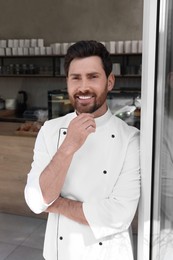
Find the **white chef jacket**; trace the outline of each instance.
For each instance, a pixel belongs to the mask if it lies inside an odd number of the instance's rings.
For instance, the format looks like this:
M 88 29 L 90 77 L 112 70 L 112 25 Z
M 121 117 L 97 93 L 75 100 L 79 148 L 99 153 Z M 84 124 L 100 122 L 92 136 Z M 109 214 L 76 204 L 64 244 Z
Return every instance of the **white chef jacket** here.
M 139 199 L 140 189 L 139 130 L 133 127 L 129 126 L 123 121 L 113 115 L 109 109 L 104 115 L 95 119 L 96 123 L 96 132 L 89 135 L 83 145 L 75 154 L 67 174 L 61 193 L 63 197 L 83 202 L 83 210 L 89 225 L 83 225 L 69 219 L 62 215 L 49 213 L 45 237 L 44 248 L 44 256 L 46 260 L 133 260 L 133 251 L 128 230 L 135 213 Z M 34 157 L 31 169 L 28 175 L 27 183 L 25 189 L 25 198 L 28 205 L 34 213 L 40 213 L 46 210 L 48 206 L 44 201 L 39 184 L 39 176 L 51 159 L 63 141 L 65 137 L 70 121 L 77 116 L 74 112 L 62 117 L 47 121 L 41 129 L 36 140 L 34 151 Z

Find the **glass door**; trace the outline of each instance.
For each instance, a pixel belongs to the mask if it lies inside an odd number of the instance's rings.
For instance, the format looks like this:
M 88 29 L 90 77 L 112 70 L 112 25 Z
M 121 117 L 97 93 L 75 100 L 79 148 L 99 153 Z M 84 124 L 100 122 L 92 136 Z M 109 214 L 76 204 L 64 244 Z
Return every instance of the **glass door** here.
M 158 0 L 144 0 L 143 13 L 143 29 L 142 70 L 141 100 L 141 132 L 140 130 L 141 136 L 140 144 L 141 148 L 141 194 L 138 212 L 138 232 L 137 255 L 137 260 L 151 260 L 150 253 L 151 255 L 151 229 L 152 221 L 151 210 L 152 206 L 151 202 L 152 194 L 153 161 L 153 140 L 154 124 L 155 86 L 156 44 L 157 20 Z
M 152 220 L 151 229 L 151 259 L 165 260 L 169 260 L 173 259 L 173 4 L 172 0 L 161 0 L 159 5 L 158 14 L 159 21 L 158 24 L 157 50 L 156 69 L 155 113 L 154 111 L 155 125 L 153 139 L 154 143 L 153 148 L 154 161 L 153 162 L 153 172 L 152 187 L 153 189 L 151 207 Z
M 142 71 L 142 82 L 141 97 L 142 101 L 141 112 L 141 196 L 139 207 L 138 226 L 138 260 L 173 260 L 173 0 L 144 0 L 143 31 L 143 48 Z

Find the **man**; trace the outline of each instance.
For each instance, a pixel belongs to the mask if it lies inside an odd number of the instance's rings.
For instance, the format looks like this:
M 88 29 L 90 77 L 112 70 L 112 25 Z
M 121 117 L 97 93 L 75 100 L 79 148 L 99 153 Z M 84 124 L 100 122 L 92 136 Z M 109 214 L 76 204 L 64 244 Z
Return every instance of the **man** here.
M 132 248 L 129 233 L 129 228 L 134 216 L 138 203 L 140 191 L 139 156 L 139 132 L 136 128 L 128 126 L 125 122 L 111 114 L 106 102 L 107 94 L 114 87 L 114 78 L 110 56 L 106 49 L 101 43 L 94 41 L 80 41 L 70 47 L 65 58 L 65 68 L 69 98 L 76 111 L 63 117 L 47 121 L 39 132 L 34 149 L 34 158 L 25 189 L 25 197 L 28 205 L 36 214 L 45 211 L 49 213 L 45 237 L 44 256 L 46 260 L 120 260 L 133 259 Z

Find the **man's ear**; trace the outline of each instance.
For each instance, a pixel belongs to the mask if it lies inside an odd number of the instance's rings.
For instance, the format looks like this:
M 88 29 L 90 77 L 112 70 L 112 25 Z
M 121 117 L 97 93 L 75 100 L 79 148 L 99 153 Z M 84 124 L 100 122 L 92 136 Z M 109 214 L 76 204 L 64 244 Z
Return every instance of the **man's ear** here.
M 110 73 L 109 77 L 108 75 L 108 91 L 111 91 L 113 89 L 115 82 L 115 77 L 113 73 Z

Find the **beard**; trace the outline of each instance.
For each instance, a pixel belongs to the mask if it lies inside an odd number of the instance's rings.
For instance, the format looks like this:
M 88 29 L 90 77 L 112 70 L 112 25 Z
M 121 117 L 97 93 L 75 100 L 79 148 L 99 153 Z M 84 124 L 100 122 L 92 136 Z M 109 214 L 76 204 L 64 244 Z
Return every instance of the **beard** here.
M 93 92 L 87 91 L 83 91 L 85 92 L 80 91 L 76 93 L 71 96 L 69 94 L 69 98 L 72 105 L 77 112 L 77 113 L 81 114 L 82 113 L 93 113 L 98 110 L 98 109 L 102 107 L 102 105 L 106 102 L 107 94 L 107 86 L 105 86 L 104 91 L 103 90 L 99 96 L 97 95 Z M 80 96 L 92 96 L 92 101 L 90 102 L 80 102 L 78 98 Z
M 77 102 L 75 102 L 74 107 L 75 109 L 79 114 L 84 113 L 94 113 L 98 108 L 99 110 L 100 106 L 99 104 L 95 102 L 91 105 L 82 105 Z

